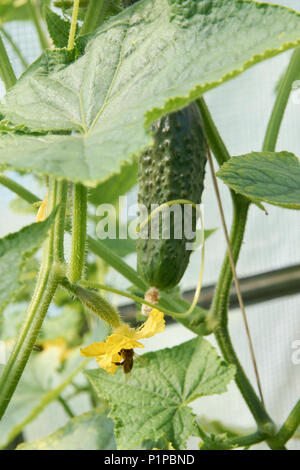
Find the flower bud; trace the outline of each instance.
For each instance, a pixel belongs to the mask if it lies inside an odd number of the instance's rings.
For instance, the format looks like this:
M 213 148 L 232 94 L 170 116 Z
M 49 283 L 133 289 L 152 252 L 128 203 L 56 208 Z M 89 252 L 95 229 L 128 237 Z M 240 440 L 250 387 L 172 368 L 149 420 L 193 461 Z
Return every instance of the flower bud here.
M 91 311 L 113 328 L 116 328 L 120 326 L 120 317 L 116 309 L 107 301 L 97 293 L 93 291 L 89 290 L 77 285 L 74 285 L 72 290 L 78 299 Z

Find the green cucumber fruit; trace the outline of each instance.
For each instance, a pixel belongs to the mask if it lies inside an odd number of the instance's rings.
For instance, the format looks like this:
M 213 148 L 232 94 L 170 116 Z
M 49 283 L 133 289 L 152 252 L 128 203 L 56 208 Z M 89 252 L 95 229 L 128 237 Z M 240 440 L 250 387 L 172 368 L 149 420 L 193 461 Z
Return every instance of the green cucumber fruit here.
M 196 103 L 192 103 L 187 107 L 163 117 L 152 125 L 152 132 L 154 140 L 154 146 L 144 151 L 139 160 L 139 198 L 138 202 L 146 207 L 149 216 L 153 209 L 152 204 L 160 205 L 172 200 L 185 199 L 200 205 L 204 185 L 205 167 L 207 159 L 207 144 L 200 111 Z M 181 279 L 188 265 L 191 251 L 186 249 L 186 244 L 189 240 L 184 236 L 183 217 L 182 218 L 182 228 L 183 236 L 179 239 L 174 239 L 174 230 L 175 218 L 171 216 L 170 231 L 170 238 L 165 240 L 162 236 L 162 222 L 157 218 L 156 224 L 160 223 L 159 239 L 151 238 L 151 221 L 148 222 L 148 238 L 138 237 L 137 242 L 137 270 L 140 275 L 149 285 L 162 289 L 169 289 L 177 285 Z M 196 210 L 190 207 L 192 214 L 192 229 L 195 233 L 197 218 Z

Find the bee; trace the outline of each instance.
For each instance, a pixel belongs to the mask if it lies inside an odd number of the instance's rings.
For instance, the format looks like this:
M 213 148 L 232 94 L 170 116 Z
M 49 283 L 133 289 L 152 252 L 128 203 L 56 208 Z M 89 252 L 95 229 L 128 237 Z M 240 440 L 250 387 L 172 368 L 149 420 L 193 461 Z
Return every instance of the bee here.
M 118 353 L 123 360 L 120 362 L 116 362 L 113 364 L 124 367 L 123 368 L 123 370 L 125 374 L 129 374 L 133 367 L 133 359 L 135 354 L 133 349 L 120 349 L 122 350 Z

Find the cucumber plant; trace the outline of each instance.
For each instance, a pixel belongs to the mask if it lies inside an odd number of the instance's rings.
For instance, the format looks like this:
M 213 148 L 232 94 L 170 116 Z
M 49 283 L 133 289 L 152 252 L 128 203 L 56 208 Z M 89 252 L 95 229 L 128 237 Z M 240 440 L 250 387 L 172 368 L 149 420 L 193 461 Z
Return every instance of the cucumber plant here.
M 34 442 L 22 442 L 20 449 L 42 449 L 82 448 L 81 434 L 89 449 L 185 449 L 189 437 L 197 436 L 201 450 L 248 448 L 263 441 L 272 450 L 283 449 L 296 432 L 300 422 L 300 400 L 280 426 L 276 426 L 245 372 L 232 343 L 228 326 L 228 301 L 233 278 L 236 283 L 241 309 L 245 313 L 235 268 L 242 246 L 249 209 L 253 204 L 269 203 L 289 209 L 299 209 L 299 162 L 291 149 L 275 152 L 279 132 L 293 84 L 300 74 L 300 14 L 288 8 L 254 1 L 224 0 L 145 0 L 135 1 L 101 0 L 23 1 L 6 0 L 0 8 L 0 75 L 7 91 L 0 104 L 0 184 L 16 195 L 14 210 L 38 213 L 36 222 L 0 239 L 0 366 L 0 448 L 7 448 L 25 440 L 28 425 L 53 402 L 71 421 L 47 437 Z M 179 284 L 188 265 L 191 252 L 186 249 L 187 238 L 137 238 L 137 248 L 119 232 L 116 240 L 100 240 L 90 235 L 86 226 L 95 227 L 94 207 L 108 202 L 120 214 L 118 200 L 139 182 L 140 203 L 146 207 L 149 217 L 139 222 L 141 227 L 149 227 L 154 214 L 151 205 L 155 204 L 160 212 L 164 206 L 190 205 L 194 232 L 205 179 L 205 165 L 208 158 L 228 248 L 216 287 L 211 307 L 207 310 L 196 305 L 201 286 L 202 268 L 193 304 L 186 302 L 180 295 Z M 205 93 L 242 73 L 248 68 L 288 49 L 294 49 L 289 66 L 279 84 L 275 104 L 267 127 L 262 151 L 231 158 L 205 101 Z M 256 431 L 250 434 L 217 428 L 202 422 L 188 405 L 202 396 L 223 393 L 234 379 L 257 425 Z M 145 354 L 141 360 L 135 358 L 135 350 L 143 347 L 143 340 L 156 334 L 169 335 L 164 322 L 169 315 L 195 334 L 194 339 L 171 348 Z M 9 23 L 13 20 L 32 21 L 43 53 L 29 67 L 20 47 L 9 33 Z M 140 326 L 133 328 L 122 319 L 105 292 L 121 295 L 149 308 Z M 233 220 L 229 238 L 211 155 L 220 167 L 216 175 L 229 186 L 233 207 Z M 33 187 L 37 181 L 44 191 L 39 197 L 4 172 L 30 173 Z M 110 266 L 130 282 L 131 288 L 124 290 L 108 285 L 106 275 Z M 78 417 L 73 400 L 83 395 L 90 405 L 88 413 Z M 11 50 L 25 70 L 17 80 L 11 60 Z M 133 269 L 123 258 L 135 251 L 137 255 L 137 270 Z M 221 354 L 203 337 L 214 333 Z M 91 370 L 86 366 L 94 357 L 99 367 Z M 160 295 L 149 297 L 150 287 L 159 288 Z M 66 236 L 71 236 L 71 250 L 64 245 Z M 274 182 L 285 189 L 274 194 Z

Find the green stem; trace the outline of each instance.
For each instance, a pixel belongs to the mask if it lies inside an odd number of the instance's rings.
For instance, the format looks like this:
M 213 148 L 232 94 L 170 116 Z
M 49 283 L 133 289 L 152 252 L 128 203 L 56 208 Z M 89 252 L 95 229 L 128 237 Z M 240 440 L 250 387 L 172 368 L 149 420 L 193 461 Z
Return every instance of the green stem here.
M 264 408 L 248 378 L 245 373 L 243 368 L 241 365 L 233 347 L 227 326 L 222 326 L 215 330 L 215 336 L 223 356 L 226 361 L 235 365 L 236 369 L 236 373 L 235 380 L 245 401 L 247 404 L 257 424 L 260 431 L 270 436 L 274 431 L 274 427 L 273 422 Z
M 239 436 L 231 438 L 226 441 L 226 445 L 228 445 L 228 448 L 233 447 L 249 447 L 264 441 L 268 438 L 268 435 L 264 434 L 260 431 L 257 431 L 254 433 L 243 436 Z M 204 443 L 210 440 L 211 438 L 209 434 L 207 434 L 196 420 L 196 426 L 200 437 Z
M 294 80 L 299 76 L 300 72 L 300 47 L 294 50 L 294 51 L 287 70 L 284 77 L 281 81 L 280 86 L 273 109 L 271 114 L 266 133 L 263 145 L 263 151 L 268 151 L 272 152 L 275 151 L 277 141 L 280 128 L 288 101 Z
M 54 241 L 55 239 L 54 248 L 54 259 L 58 264 L 62 264 L 65 262 L 64 253 L 64 244 L 65 224 L 66 208 L 67 204 L 68 184 L 66 181 L 63 181 L 57 184 L 57 203 L 59 204 L 59 208 L 57 213 L 55 226 L 54 229 Z
M 207 321 L 210 328 L 214 328 L 228 324 L 227 323 L 227 316 L 228 304 L 233 275 L 229 257 L 227 251 L 219 277 L 216 289 L 212 306 L 207 318 Z M 243 241 L 249 207 L 249 201 L 241 196 L 237 195 L 233 197 L 233 217 L 230 240 L 233 258 L 236 266 Z
M 0 76 L 4 83 L 6 88 L 6 90 L 8 90 L 15 84 L 17 80 L 13 69 L 6 50 L 1 34 L 0 35 Z
M 154 309 L 159 308 L 159 304 L 156 305 L 151 303 L 147 301 L 143 298 L 115 288 L 99 283 L 92 282 L 88 281 L 81 281 L 80 284 L 81 286 L 93 289 L 103 290 L 107 292 L 113 293 L 120 296 L 130 299 L 134 302 L 142 303 Z M 167 311 L 163 312 L 168 314 L 168 312 Z M 173 313 L 172 311 L 170 315 Z
M 92 289 L 104 290 L 104 291 L 113 293 L 126 298 L 130 299 L 135 302 L 143 304 L 153 309 L 160 309 L 165 314 L 175 318 L 182 318 L 177 315 L 178 312 L 171 311 L 162 306 L 159 301 L 158 304 L 154 304 L 148 301 L 143 298 L 115 288 L 102 284 L 93 282 L 85 281 L 81 281 L 80 286 L 86 287 Z
M 87 188 L 81 184 L 74 184 L 73 205 L 72 239 L 71 256 L 68 277 L 71 283 L 73 284 L 77 282 L 81 279 L 85 262 L 86 241 L 87 219 Z
M 38 4 L 37 6 L 36 0 L 28 0 L 28 6 L 30 13 L 32 19 L 36 29 L 39 39 L 41 47 L 44 50 L 48 48 L 49 46 L 48 40 L 46 36 L 41 23 L 42 23 L 40 12 L 38 9 Z
M 74 46 L 75 40 L 76 31 L 77 25 L 77 21 L 78 17 L 80 0 L 74 0 L 73 3 L 73 8 L 71 24 L 69 35 L 68 44 L 68 50 L 72 50 Z
M 82 35 L 94 32 L 104 21 L 108 5 L 112 0 L 90 0 L 88 8 L 80 33 Z
M 4 28 L 5 27 L 1 27 L 1 31 L 6 39 L 10 44 L 14 51 L 18 57 L 24 68 L 25 70 L 28 66 L 28 64 L 21 51 L 17 44 L 14 41 L 12 37 Z
M 210 146 L 219 165 L 221 166 L 230 159 L 230 155 L 223 141 L 213 120 L 209 110 L 203 97 L 200 97 L 197 101 L 203 120 L 204 125 L 207 138 Z
M 59 396 L 57 399 L 57 400 L 62 406 L 66 413 L 71 419 L 75 417 L 75 416 L 67 402 L 62 396 Z
M 41 201 L 41 199 L 31 192 L 29 191 L 19 184 L 11 179 L 3 175 L 0 175 L 0 184 L 1 184 L 16 194 L 31 205 Z
M 59 261 L 55 257 L 55 253 L 59 251 L 56 247 L 58 241 L 54 236 L 58 231 L 57 224 L 62 222 L 62 218 L 58 215 L 51 229 L 49 236 L 44 245 L 42 262 L 35 290 L 22 328 L 10 357 L 0 379 L 0 419 L 2 418 L 17 386 L 28 360 L 48 309 L 54 295 L 59 282 L 63 274 Z M 49 186 L 48 207 L 48 214 L 52 212 L 55 207 L 63 201 L 59 199 L 63 193 L 61 189 L 62 183 L 58 183 L 51 178 Z
M 275 437 L 271 440 L 276 448 L 284 446 L 293 436 L 297 430 L 300 425 L 300 400 L 299 400 L 280 429 Z
M 211 310 L 207 318 L 208 325 L 209 329 L 214 327 L 214 331 L 218 344 L 225 359 L 236 366 L 236 375 L 235 380 L 260 430 L 265 433 L 271 433 L 273 430 L 273 423 L 256 394 L 243 369 L 234 350 L 228 330 L 228 302 L 233 276 L 228 252 L 225 257 L 217 285 Z M 233 200 L 234 204 L 234 212 L 230 240 L 234 261 L 236 266 L 243 240 L 246 224 L 249 206 L 249 201 L 240 196 L 234 196 Z
M 268 436 L 259 431 L 256 432 L 248 435 L 237 437 L 230 439 L 227 441 L 230 446 L 245 447 L 249 447 L 251 446 L 262 442 L 265 441 Z

